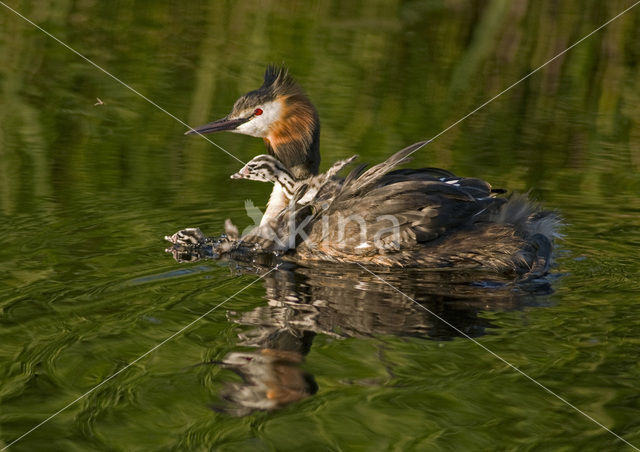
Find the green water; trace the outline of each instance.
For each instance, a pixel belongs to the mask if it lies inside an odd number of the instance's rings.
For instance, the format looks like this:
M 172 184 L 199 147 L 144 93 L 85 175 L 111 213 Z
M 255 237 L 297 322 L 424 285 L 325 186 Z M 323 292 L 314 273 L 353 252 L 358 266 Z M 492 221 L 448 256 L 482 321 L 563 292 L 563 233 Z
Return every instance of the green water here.
M 228 216 L 242 227 L 252 223 L 243 206 L 246 198 L 263 208 L 270 186 L 227 179 L 241 164 L 201 138 L 182 135 L 186 128 L 0 5 L 0 445 L 4 447 L 206 313 L 212 312 L 11 446 L 9 450 L 626 450 L 629 446 L 388 286 L 362 272 L 338 268 L 282 268 L 263 277 L 227 262 L 176 263 L 165 251 L 164 235 L 192 225 L 216 235 Z M 237 96 L 259 86 L 266 62 L 286 63 L 317 106 L 322 122 L 322 167 L 357 152 L 365 161 L 376 162 L 410 143 L 432 137 L 633 3 L 586 1 L 226 2 L 114 2 L 53 0 L 37 2 L 9 1 L 10 5 L 193 127 L 226 115 Z M 438 166 L 512 190 L 531 191 L 532 197 L 561 212 L 567 223 L 549 284 L 533 293 L 489 283 L 490 276 L 394 272 L 382 275 L 411 297 L 631 443 L 640 447 L 640 368 L 638 361 L 640 329 L 640 8 L 620 18 L 438 138 L 414 156 L 415 166 Z M 233 357 L 255 363 L 245 369 L 266 377 L 268 389 L 285 401 L 271 411 L 246 409 L 230 400 L 244 389 Z M 223 133 L 210 138 L 244 162 L 264 150 L 260 139 Z

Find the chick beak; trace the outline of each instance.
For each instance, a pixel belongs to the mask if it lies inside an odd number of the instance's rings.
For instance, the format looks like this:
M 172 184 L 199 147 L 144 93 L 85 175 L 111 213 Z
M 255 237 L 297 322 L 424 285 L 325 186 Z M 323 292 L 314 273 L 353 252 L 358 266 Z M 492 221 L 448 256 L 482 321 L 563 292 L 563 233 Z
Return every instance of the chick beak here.
M 230 176 L 231 179 L 244 179 L 249 174 L 249 170 L 245 167 L 242 168 L 242 169 L 235 173 Z
M 222 131 L 229 131 L 235 129 L 242 124 L 248 121 L 251 118 L 246 118 L 228 119 L 228 116 L 204 125 L 197 127 L 185 132 L 185 135 L 198 133 L 199 134 L 203 134 Z

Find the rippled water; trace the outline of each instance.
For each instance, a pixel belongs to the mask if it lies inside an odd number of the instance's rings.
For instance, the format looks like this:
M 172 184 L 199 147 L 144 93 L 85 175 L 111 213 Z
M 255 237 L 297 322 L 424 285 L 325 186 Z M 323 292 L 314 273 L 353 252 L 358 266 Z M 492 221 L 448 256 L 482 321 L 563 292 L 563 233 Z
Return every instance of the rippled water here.
M 480 347 L 486 347 L 637 447 L 640 443 L 638 340 L 640 336 L 640 200 L 640 76 L 640 11 L 631 11 L 442 136 L 414 157 L 415 166 L 443 166 L 461 175 L 480 177 L 508 190 L 525 191 L 565 217 L 564 239 L 559 243 L 556 266 L 545 284 L 517 288 L 491 275 L 397 270 L 381 274 L 418 304 L 362 270 L 334 266 L 282 267 L 275 271 L 210 260 L 179 264 L 166 252 L 163 236 L 192 225 L 216 235 L 228 216 L 242 227 L 252 224 L 243 207 L 246 199 L 264 207 L 270 186 L 227 178 L 240 164 L 200 138 L 182 135 L 186 128 L 0 6 L 0 253 L 0 445 L 7 445 L 87 392 L 93 391 L 11 446 L 10 450 L 515 450 L 612 450 L 626 447 L 620 440 Z M 190 125 L 225 116 L 237 96 L 259 85 L 266 62 L 285 62 L 317 105 L 322 121 L 323 167 L 354 152 L 373 163 L 410 143 L 433 136 L 631 4 L 627 2 L 420 2 L 318 3 L 258 2 L 181 6 L 170 1 L 142 4 L 51 1 L 39 5 L 11 1 L 11 5 Z M 243 161 L 261 152 L 261 141 L 233 134 L 210 137 Z

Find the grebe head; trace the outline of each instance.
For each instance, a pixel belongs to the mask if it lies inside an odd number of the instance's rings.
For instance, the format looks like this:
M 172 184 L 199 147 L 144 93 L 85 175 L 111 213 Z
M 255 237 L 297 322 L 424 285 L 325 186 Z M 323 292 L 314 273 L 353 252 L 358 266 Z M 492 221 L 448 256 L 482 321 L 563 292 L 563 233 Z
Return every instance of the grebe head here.
M 319 130 L 320 126 L 317 112 L 300 87 L 283 67 L 268 66 L 265 73 L 263 86 L 242 96 L 235 103 L 230 114 L 221 119 L 196 128 L 186 133 L 208 133 L 222 131 L 228 131 L 263 138 L 270 154 L 275 155 L 291 172 L 297 178 L 305 178 L 317 173 L 320 161 L 319 150 Z
M 231 176 L 232 179 L 245 179 L 263 182 L 271 182 L 275 184 L 279 184 L 283 193 L 289 201 L 292 197 L 298 187 L 298 183 L 285 166 L 278 160 L 274 157 L 269 155 L 259 155 L 250 161 L 240 170 Z

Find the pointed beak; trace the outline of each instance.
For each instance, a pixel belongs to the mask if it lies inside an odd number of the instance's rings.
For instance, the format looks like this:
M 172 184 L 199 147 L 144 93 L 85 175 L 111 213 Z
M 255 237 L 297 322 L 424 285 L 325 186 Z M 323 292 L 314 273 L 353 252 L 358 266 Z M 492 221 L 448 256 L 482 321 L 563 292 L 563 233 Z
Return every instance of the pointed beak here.
M 235 173 L 230 176 L 231 179 L 244 179 L 249 174 L 249 170 L 245 167 L 242 168 L 242 169 Z
M 185 135 L 198 133 L 203 134 L 222 131 L 227 131 L 234 130 L 243 123 L 247 122 L 251 118 L 245 118 L 229 119 L 226 117 L 198 127 L 197 127 L 185 132 Z

